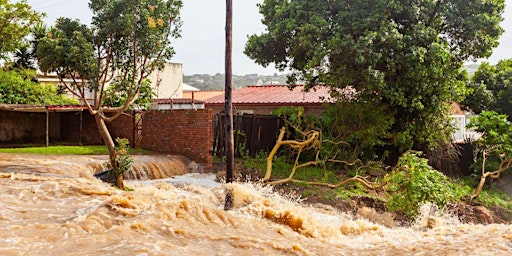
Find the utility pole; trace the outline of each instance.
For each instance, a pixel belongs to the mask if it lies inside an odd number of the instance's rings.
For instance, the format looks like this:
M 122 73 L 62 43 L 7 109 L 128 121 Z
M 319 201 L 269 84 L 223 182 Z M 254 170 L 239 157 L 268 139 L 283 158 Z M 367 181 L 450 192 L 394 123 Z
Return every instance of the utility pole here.
M 226 116 L 225 125 L 225 135 L 226 163 L 226 183 L 230 183 L 233 181 L 234 157 L 234 146 L 233 123 L 232 91 L 232 0 L 226 0 L 226 23 L 225 32 L 226 36 L 225 53 L 225 118 Z M 228 211 L 231 207 L 233 202 L 233 196 L 232 191 L 228 190 L 226 194 L 226 199 L 224 209 Z

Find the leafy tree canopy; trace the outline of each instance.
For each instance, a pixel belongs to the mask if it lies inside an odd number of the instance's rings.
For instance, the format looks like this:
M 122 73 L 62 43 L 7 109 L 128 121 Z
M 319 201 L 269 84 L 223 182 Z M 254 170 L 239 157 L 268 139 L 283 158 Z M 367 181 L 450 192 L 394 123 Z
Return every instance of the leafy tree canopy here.
M 481 64 L 469 83 L 472 92 L 465 101 L 465 104 L 476 113 L 479 113 L 487 110 L 494 111 L 508 115 L 508 119 L 512 121 L 512 59 L 500 60 L 497 65 L 494 66 L 486 62 Z
M 37 41 L 37 55 L 40 67 L 43 71 L 57 73 L 65 87 L 85 104 L 90 112 L 95 118 L 100 134 L 108 149 L 113 172 L 116 176 L 115 184 L 120 188 L 124 188 L 122 175 L 119 175 L 122 168 L 116 155 L 115 144 L 106 126 L 105 122 L 113 121 L 129 108 L 140 98 L 145 102 L 152 96 L 152 92 L 148 88 L 148 76 L 156 69 L 162 69 L 167 61 L 173 56 L 174 52 L 171 44 L 171 40 L 180 36 L 181 21 L 179 17 L 182 1 L 178 0 L 91 0 L 89 6 L 93 13 L 92 25 L 89 27 L 69 18 L 59 18 L 54 27 L 50 29 L 46 36 Z M 87 96 L 88 92 L 95 92 L 94 103 L 89 102 Z M 103 110 L 106 104 L 121 105 L 111 108 L 108 112 Z
M 0 58 L 4 59 L 8 59 L 8 54 L 16 51 L 23 43 L 23 39 L 31 32 L 31 27 L 41 21 L 41 16 L 44 14 L 32 10 L 30 5 L 27 4 L 25 0 L 19 1 L 12 3 L 8 0 L 0 0 Z
M 0 103 L 7 104 L 35 104 L 58 105 L 66 105 L 75 104 L 78 102 L 63 95 L 58 95 L 56 86 L 43 86 L 32 80 L 35 75 L 35 71 L 15 71 L 17 70 L 5 71 L 0 68 Z
M 451 102 L 461 100 L 465 93 L 465 74 L 460 71 L 463 61 L 489 56 L 503 30 L 499 25 L 504 8 L 504 0 L 447 0 L 414 0 L 410 1 L 396 0 L 346 1 L 292 0 L 266 0 L 258 6 L 264 17 L 262 21 L 267 29 L 263 34 L 250 36 L 244 52 L 259 64 L 266 66 L 272 63 L 281 70 L 289 69 L 293 72 L 287 80 L 292 84 L 298 80 L 304 80 L 309 88 L 324 83 L 331 87 L 334 94 L 338 93 L 340 88 L 353 87 L 359 94 L 355 100 L 365 104 L 372 102 L 382 106 L 387 124 L 391 123 L 385 138 L 386 144 L 402 152 L 413 147 L 420 149 L 431 148 L 441 141 L 449 138 L 451 128 L 448 116 Z

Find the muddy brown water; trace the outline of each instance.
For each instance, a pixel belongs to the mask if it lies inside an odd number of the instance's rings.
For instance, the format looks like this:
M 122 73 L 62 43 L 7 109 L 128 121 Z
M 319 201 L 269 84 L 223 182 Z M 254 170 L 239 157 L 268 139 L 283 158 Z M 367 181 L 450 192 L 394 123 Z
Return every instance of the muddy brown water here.
M 215 182 L 210 174 L 184 174 L 188 169 L 162 171 L 167 178 L 149 179 L 127 179 L 125 184 L 134 191 L 120 191 L 93 177 L 95 165 L 104 160 L 102 156 L 68 157 L 0 154 L 0 255 L 253 255 L 512 255 L 512 226 L 499 224 L 485 225 L 464 224 L 441 212 L 427 218 L 429 206 L 423 208 L 424 213 L 412 227 L 388 228 L 360 217 L 347 214 L 328 207 L 312 207 L 301 204 L 297 198 L 285 198 L 273 193 L 271 188 L 248 183 L 220 184 Z M 161 156 L 145 160 L 153 163 L 171 161 L 160 168 L 183 168 L 183 161 L 169 156 Z M 228 212 L 223 210 L 226 189 L 232 190 L 234 195 L 234 208 Z M 428 218 L 434 219 L 435 225 L 430 229 L 424 228 Z M 140 167 L 147 171 L 153 167 Z M 153 177 L 158 175 L 146 174 Z

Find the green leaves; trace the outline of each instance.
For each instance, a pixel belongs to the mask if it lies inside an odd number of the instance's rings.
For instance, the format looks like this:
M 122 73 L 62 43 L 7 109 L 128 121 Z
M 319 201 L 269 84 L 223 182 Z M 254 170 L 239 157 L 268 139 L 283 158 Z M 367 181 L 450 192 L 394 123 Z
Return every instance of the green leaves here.
M 266 0 L 260 6 L 260 12 L 264 15 L 263 23 L 268 28 L 264 34 L 250 36 L 244 52 L 259 64 L 266 65 L 274 64 L 281 69 L 289 68 L 292 73 L 287 81 L 292 83 L 303 81 L 310 88 L 320 84 L 330 86 L 335 90 L 351 87 L 359 93 L 360 103 L 374 101 L 393 111 L 393 125 L 388 127 L 388 134 L 395 139 L 388 140 L 389 144 L 405 150 L 413 148 L 429 149 L 450 139 L 450 103 L 462 100 L 465 95 L 465 77 L 460 70 L 464 60 L 488 56 L 503 31 L 499 26 L 504 7 L 503 0 L 490 1 L 482 0 L 464 1 L 460 0 L 440 1 L 433 0 L 393 1 L 378 0 L 366 1 Z
M 481 64 L 473 76 L 469 85 L 472 91 L 468 98 L 466 99 L 465 104 L 476 113 L 479 113 L 486 110 L 493 110 L 507 115 L 512 122 L 512 59 L 500 60 L 495 66 L 493 66 L 485 62 Z
M 420 206 L 426 203 L 433 203 L 437 205 L 441 208 L 449 202 L 460 198 L 463 194 L 458 191 L 455 186 L 445 175 L 429 166 L 427 159 L 420 158 L 421 152 L 406 152 L 400 159 L 395 169 L 390 174 L 386 176 L 385 181 L 389 183 L 387 190 L 389 195 L 386 205 L 390 211 L 395 211 L 399 210 L 404 212 L 411 219 L 417 216 L 418 212 Z
M 62 95 L 58 95 L 56 87 L 49 85 L 40 85 L 32 81 L 32 78 L 36 76 L 34 71 L 5 71 L 0 68 L 0 103 L 7 104 L 31 104 L 64 105 L 76 104 L 77 102 Z
M 181 21 L 179 15 L 182 4 L 181 0 L 92 0 L 89 5 L 94 14 L 91 27 L 81 24 L 77 21 L 59 17 L 56 24 L 45 37 L 39 40 L 37 54 L 41 70 L 47 72 L 56 72 L 60 78 L 68 78 L 74 81 L 65 85 L 76 96 L 84 100 L 88 92 L 97 92 L 97 96 L 93 105 L 97 110 L 105 105 L 121 107 L 120 111 L 125 110 L 138 100 L 141 106 L 148 103 L 153 95 L 151 85 L 147 81 L 148 76 L 156 69 L 163 69 L 165 64 L 173 55 L 174 51 L 171 45 L 171 40 L 180 36 Z
M 41 21 L 41 17 L 43 14 L 35 11 L 24 1 L 17 1 L 14 3 L 9 3 L 12 1 L 4 0 L 0 0 L 0 58 L 5 59 L 7 58 L 9 53 L 13 53 L 23 44 L 23 40 L 30 32 L 32 26 Z
M 507 158 L 512 155 L 512 124 L 507 119 L 507 115 L 501 114 L 494 111 L 484 111 L 478 116 L 472 119 L 467 128 L 475 128 L 477 132 L 482 133 L 482 137 L 475 142 L 477 146 L 480 150 L 486 150 L 490 154 L 491 152 L 503 158 Z

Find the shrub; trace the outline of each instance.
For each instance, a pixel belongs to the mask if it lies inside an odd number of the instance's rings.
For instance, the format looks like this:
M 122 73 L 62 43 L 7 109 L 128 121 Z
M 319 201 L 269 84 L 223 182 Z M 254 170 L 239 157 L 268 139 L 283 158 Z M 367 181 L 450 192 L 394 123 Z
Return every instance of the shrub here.
M 464 193 L 451 182 L 447 176 L 429 166 L 427 159 L 420 158 L 421 152 L 412 152 L 408 151 L 400 158 L 396 167 L 385 179 L 389 183 L 388 188 L 389 197 L 386 203 L 386 205 L 390 211 L 403 211 L 408 217 L 412 219 L 418 214 L 418 210 L 420 206 L 428 202 L 434 203 L 441 208 L 450 201 L 460 198 Z

